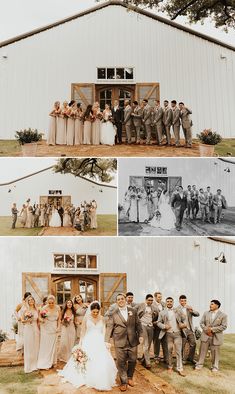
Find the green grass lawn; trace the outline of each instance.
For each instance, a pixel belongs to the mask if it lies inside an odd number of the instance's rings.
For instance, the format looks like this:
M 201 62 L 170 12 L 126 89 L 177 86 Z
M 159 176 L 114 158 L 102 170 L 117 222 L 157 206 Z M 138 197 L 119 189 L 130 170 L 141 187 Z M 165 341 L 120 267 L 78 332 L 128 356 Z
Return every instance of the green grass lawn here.
M 21 148 L 18 142 L 19 141 L 13 140 L 0 140 L 0 156 L 10 156 L 18 154 L 22 153 L 21 152 Z
M 0 394 L 37 394 L 37 388 L 40 384 L 42 379 L 39 372 L 29 373 L 31 374 L 25 374 L 22 367 L 12 367 L 8 368 L 2 367 L 0 370 Z
M 82 235 L 86 236 L 87 235 L 91 236 L 93 235 L 95 236 L 108 235 L 108 236 L 117 235 L 117 216 L 115 215 L 97 215 L 97 220 L 98 228 L 96 229 L 90 230 L 81 234 Z
M 235 139 L 224 139 L 221 143 L 215 146 L 215 153 L 219 156 L 235 156 Z
M 22 228 L 19 222 L 16 223 L 16 227 L 15 229 L 11 229 L 11 224 L 12 222 L 11 217 L 0 216 L 0 236 L 22 236 L 26 235 L 27 236 L 37 236 L 41 230 L 41 228 Z
M 199 372 L 196 372 L 192 367 L 187 365 L 184 369 L 187 375 L 185 378 L 181 377 L 176 373 L 172 373 L 169 377 L 167 370 L 162 367 L 157 366 L 152 368 L 152 372 L 158 374 L 169 383 L 173 385 L 179 393 L 186 394 L 235 394 L 235 365 L 234 361 L 235 347 L 235 334 L 225 335 L 225 342 L 221 349 L 220 368 L 220 372 L 213 374 L 210 370 L 210 360 L 206 359 L 205 367 Z

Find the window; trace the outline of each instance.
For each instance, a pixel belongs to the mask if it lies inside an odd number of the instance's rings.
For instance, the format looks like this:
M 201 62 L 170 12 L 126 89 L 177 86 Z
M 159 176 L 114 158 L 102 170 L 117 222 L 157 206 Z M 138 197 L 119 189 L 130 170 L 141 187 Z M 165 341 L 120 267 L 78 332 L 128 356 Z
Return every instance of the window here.
M 134 78 L 134 73 L 133 68 L 126 67 L 112 68 L 108 68 L 110 67 L 106 68 L 97 68 L 97 79 L 100 80 L 133 80 Z
M 97 263 L 97 255 L 89 254 L 75 254 L 71 253 L 73 254 L 54 254 L 54 269 L 59 270 L 77 270 L 92 269 L 96 269 L 98 268 Z
M 47 194 L 52 195 L 62 195 L 62 190 L 49 190 L 49 193 Z

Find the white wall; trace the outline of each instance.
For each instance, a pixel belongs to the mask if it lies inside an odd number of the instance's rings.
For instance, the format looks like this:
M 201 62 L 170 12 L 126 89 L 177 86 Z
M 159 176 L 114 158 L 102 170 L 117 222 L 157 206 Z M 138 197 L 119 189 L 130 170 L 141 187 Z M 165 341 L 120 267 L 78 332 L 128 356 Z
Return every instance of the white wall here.
M 17 203 L 17 207 L 19 210 L 29 197 L 32 204 L 39 203 L 40 196 L 48 195 L 48 190 L 62 190 L 62 195 L 71 195 L 72 203 L 76 206 L 80 205 L 85 200 L 89 201 L 94 198 L 97 202 L 98 206 L 97 214 L 116 214 L 117 210 L 117 189 L 99 186 L 96 185 L 69 174 L 65 174 L 53 173 L 52 169 L 15 183 L 13 185 L 0 187 L 0 216 L 7 216 L 11 215 L 11 207 L 13 202 Z M 9 189 L 12 191 L 9 193 Z M 16 160 L 15 163 L 17 165 Z
M 235 125 L 233 113 L 235 98 L 235 52 L 226 48 L 142 15 L 128 11 L 120 6 L 110 6 L 49 30 L 12 44 L 0 49 L 0 139 L 13 138 L 15 131 L 25 127 L 33 127 L 45 132 L 48 128 L 48 114 L 54 101 L 71 97 L 71 83 L 96 83 L 96 67 L 109 66 L 133 66 L 135 70 L 135 82 L 159 82 L 162 102 L 165 98 L 183 100 L 193 111 L 194 134 L 206 128 L 212 128 L 226 137 L 235 137 Z M 3 60 L 2 54 L 7 54 L 8 58 Z M 226 59 L 219 58 L 222 53 Z
M 222 303 L 222 309 L 229 315 L 229 326 L 227 332 L 234 332 L 235 320 L 233 304 L 235 296 L 235 246 L 213 241 L 206 238 L 183 237 L 175 239 L 165 237 L 155 238 L 142 238 L 141 242 L 135 238 L 82 238 L 64 238 L 63 242 L 57 238 L 31 238 L 12 238 L 10 247 L 8 238 L 0 238 L 0 271 L 5 274 L 0 275 L 0 297 L 2 301 L 0 326 L 5 330 L 10 330 L 12 312 L 22 296 L 22 272 L 53 272 L 53 252 L 97 253 L 99 257 L 99 272 L 105 273 L 126 272 L 128 290 L 133 291 L 137 302 L 142 302 L 146 293 L 158 290 L 162 291 L 164 297 L 173 296 L 176 301 L 180 294 L 186 294 L 190 303 L 202 313 L 207 310 L 210 300 L 214 298 L 219 299 Z M 228 264 L 215 263 L 214 258 L 224 251 Z M 195 247 L 195 241 L 199 245 Z
M 129 184 L 129 179 L 130 175 L 141 176 L 152 176 L 145 173 L 145 166 L 154 166 L 167 167 L 168 171 L 166 176 L 182 176 L 182 186 L 186 189 L 188 184 L 195 184 L 199 190 L 200 187 L 205 188 L 210 185 L 212 193 L 216 193 L 217 188 L 221 188 L 222 192 L 225 196 L 229 206 L 235 206 L 235 180 L 234 176 L 235 168 L 235 164 L 230 164 L 222 161 L 216 158 L 212 159 L 200 158 L 161 158 L 157 159 L 149 158 L 134 158 L 130 159 L 122 158 L 118 160 L 119 173 L 118 178 L 119 185 L 118 189 L 119 198 L 119 202 L 123 203 L 124 196 Z M 230 168 L 230 173 L 224 171 L 226 168 Z

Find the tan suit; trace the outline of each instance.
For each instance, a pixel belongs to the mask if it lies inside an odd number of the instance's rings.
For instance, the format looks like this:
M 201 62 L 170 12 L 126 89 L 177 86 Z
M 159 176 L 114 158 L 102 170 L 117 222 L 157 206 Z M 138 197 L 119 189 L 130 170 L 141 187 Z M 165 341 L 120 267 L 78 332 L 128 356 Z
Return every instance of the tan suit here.
M 160 106 L 155 106 L 153 112 L 153 123 L 155 127 L 156 133 L 156 138 L 159 144 L 163 143 L 162 142 L 163 132 L 163 108 Z
M 167 141 L 167 144 L 170 145 L 171 137 L 170 130 L 172 123 L 173 116 L 173 112 L 171 108 L 168 106 L 163 109 L 163 122 L 165 129 Z
M 199 358 L 196 368 L 199 369 L 203 367 L 204 361 L 207 354 L 209 347 L 211 351 L 212 364 L 212 368 L 217 370 L 219 369 L 220 347 L 223 343 L 223 332 L 227 327 L 227 315 L 221 311 L 219 309 L 213 321 L 212 316 L 210 311 L 205 312 L 202 317 L 200 324 L 201 328 L 202 328 L 201 343 L 200 349 Z M 212 330 L 212 336 L 208 336 L 206 331 L 210 326 Z
M 151 310 L 151 322 L 148 324 L 144 323 L 142 320 L 143 317 L 147 306 L 146 303 L 141 303 L 137 308 L 137 313 L 139 318 L 141 322 L 143 333 L 143 341 L 144 339 L 143 346 L 143 356 L 146 365 L 150 365 L 150 350 L 153 339 L 154 331 L 154 327 L 153 322 L 157 320 L 158 316 L 158 310 L 156 306 L 152 305 L 150 306 Z
M 177 107 L 176 107 L 172 109 L 173 114 L 172 118 L 173 134 L 174 132 L 175 141 L 175 145 L 178 146 L 180 145 L 180 109 Z
M 192 112 L 191 110 L 185 107 L 184 109 L 180 111 L 180 114 L 182 125 L 186 145 L 191 146 L 192 144 L 192 121 L 190 115 Z
M 196 346 L 196 341 L 194 331 L 193 321 L 193 317 L 197 317 L 199 316 L 199 312 L 195 311 L 189 311 L 188 309 L 186 310 L 188 325 L 188 327 L 184 329 L 183 330 L 184 335 L 182 340 L 183 354 L 183 361 L 186 361 L 186 355 L 185 351 L 186 343 L 190 344 L 189 345 L 189 353 L 187 357 L 188 361 L 189 361 L 193 362 L 195 354 Z M 176 309 L 179 313 L 180 312 L 184 313 L 184 309 L 183 309 L 180 304 Z
M 133 114 L 135 115 L 132 115 L 133 122 L 135 129 L 135 134 L 136 142 L 140 142 L 140 132 L 142 123 L 143 113 L 143 109 L 139 106 L 138 106 L 134 109 Z
M 128 384 L 128 379 L 132 379 L 134 372 L 136 364 L 137 356 L 137 347 L 139 343 L 139 339 L 142 335 L 142 327 L 136 312 L 134 308 L 127 307 L 127 312 L 128 316 L 126 321 L 119 309 L 114 311 L 112 315 L 109 318 L 107 324 L 105 338 L 105 342 L 109 342 L 111 337 L 113 338 L 115 349 L 117 362 L 117 366 L 120 378 L 122 384 Z
M 125 125 L 126 135 L 126 139 L 129 145 L 130 143 L 131 145 L 131 140 L 132 122 L 132 116 L 131 118 L 132 109 L 130 105 L 127 105 L 124 110 L 124 119 L 123 124 Z
M 152 109 L 150 105 L 148 104 L 144 107 L 143 114 L 143 122 L 145 126 L 146 138 L 146 144 L 150 144 L 151 138 L 151 133 L 152 115 Z

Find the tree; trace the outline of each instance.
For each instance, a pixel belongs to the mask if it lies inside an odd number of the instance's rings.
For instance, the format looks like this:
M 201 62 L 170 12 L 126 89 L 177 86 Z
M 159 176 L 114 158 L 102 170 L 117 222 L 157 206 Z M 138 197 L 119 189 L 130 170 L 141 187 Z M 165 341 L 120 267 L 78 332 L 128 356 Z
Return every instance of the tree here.
M 67 174 L 69 173 L 73 175 L 84 179 L 90 182 L 101 186 L 114 187 L 110 185 L 104 185 L 97 182 L 98 181 L 110 183 L 114 176 L 113 176 L 117 169 L 117 160 L 112 158 L 108 159 L 100 158 L 66 158 L 64 159 L 59 159 L 57 163 L 54 167 L 54 171 L 57 173 Z
M 178 16 L 186 16 L 190 23 L 195 23 L 199 22 L 203 23 L 206 18 L 211 18 L 215 25 L 215 27 L 223 27 L 226 32 L 228 27 L 235 28 L 235 0 L 166 0 L 123 0 L 123 3 L 130 7 L 134 5 L 134 6 L 154 8 L 157 10 L 167 14 L 171 19 L 171 20 L 175 20 Z

